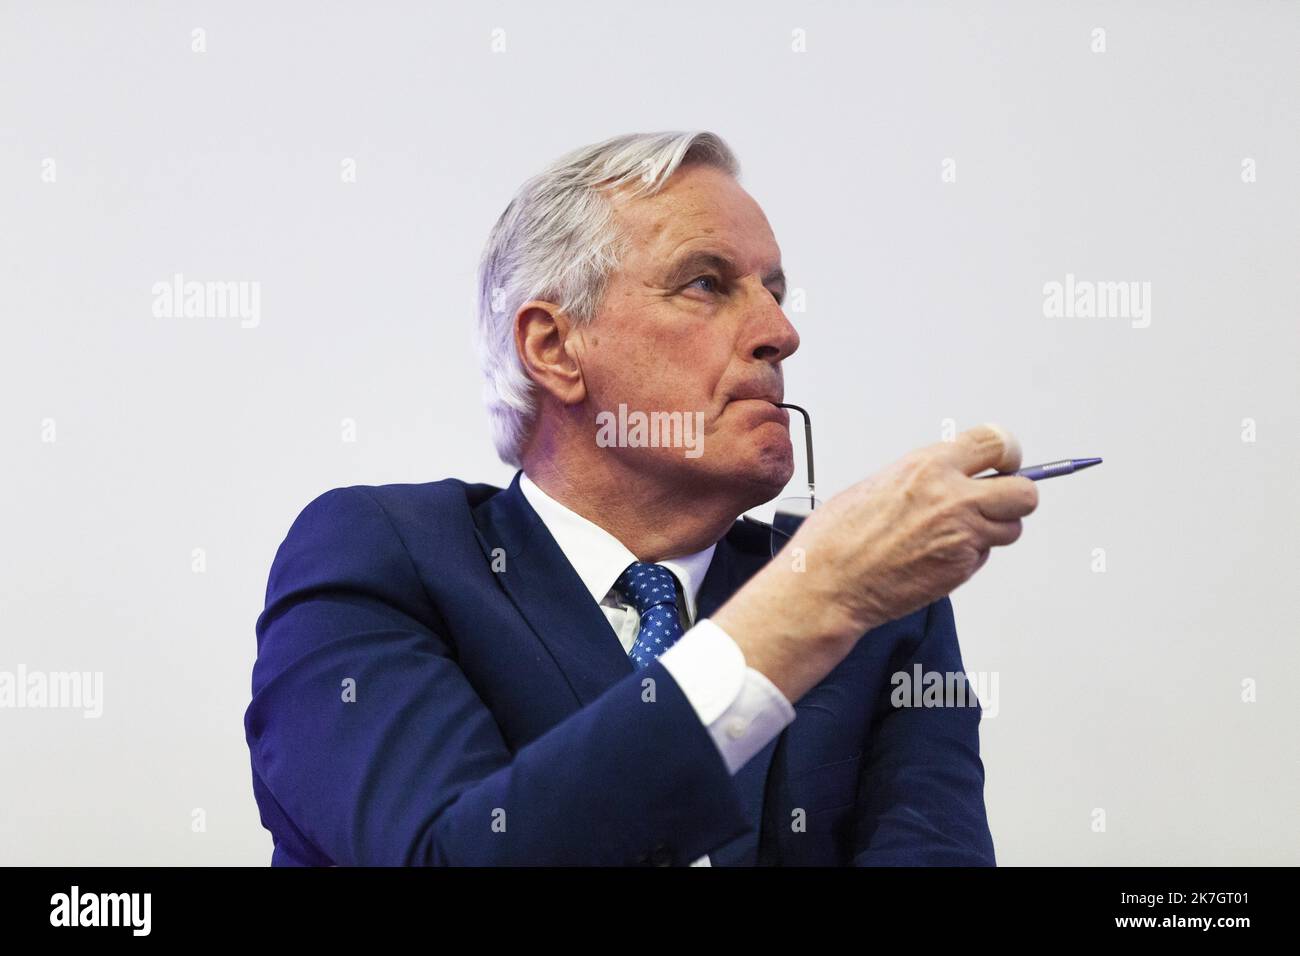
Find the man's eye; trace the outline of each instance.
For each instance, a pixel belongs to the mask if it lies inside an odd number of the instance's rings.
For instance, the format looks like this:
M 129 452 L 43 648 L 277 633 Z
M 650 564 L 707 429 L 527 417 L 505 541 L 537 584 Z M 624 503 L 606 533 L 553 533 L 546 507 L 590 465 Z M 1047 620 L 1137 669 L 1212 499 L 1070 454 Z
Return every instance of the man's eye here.
M 692 280 L 688 283 L 688 287 L 695 286 L 695 284 L 702 282 L 711 283 L 715 288 L 707 288 L 702 291 L 718 291 L 717 287 L 720 281 L 716 276 L 710 275 L 703 275 Z

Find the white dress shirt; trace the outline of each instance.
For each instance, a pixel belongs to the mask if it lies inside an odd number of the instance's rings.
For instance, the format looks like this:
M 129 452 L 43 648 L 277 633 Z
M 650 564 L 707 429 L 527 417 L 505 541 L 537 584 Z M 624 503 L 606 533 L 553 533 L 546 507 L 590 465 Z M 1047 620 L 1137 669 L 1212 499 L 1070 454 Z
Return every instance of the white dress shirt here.
M 795 711 L 783 694 L 760 672 L 747 666 L 742 650 L 725 631 L 708 618 L 695 622 L 696 598 L 717 544 L 690 555 L 656 562 L 671 571 L 680 584 L 685 607 L 678 606 L 685 632 L 659 659 L 689 701 L 714 740 L 729 771 L 734 774 L 794 720 Z M 589 592 L 602 609 L 625 652 L 630 652 L 639 632 L 640 613 L 613 585 L 628 565 L 638 560 L 614 535 L 548 496 L 525 474 L 520 476 L 520 489 L 547 528 Z M 690 865 L 711 866 L 707 854 Z

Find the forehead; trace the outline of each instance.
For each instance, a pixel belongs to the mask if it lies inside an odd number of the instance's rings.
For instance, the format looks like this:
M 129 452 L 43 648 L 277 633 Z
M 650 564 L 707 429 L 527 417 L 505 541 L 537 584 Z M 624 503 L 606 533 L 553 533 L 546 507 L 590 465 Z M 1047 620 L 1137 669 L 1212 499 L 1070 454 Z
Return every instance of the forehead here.
M 659 193 L 651 196 L 615 201 L 615 219 L 631 246 L 626 265 L 661 265 L 675 256 L 702 249 L 714 249 L 753 271 L 767 270 L 780 264 L 780 251 L 766 217 L 758 203 L 725 171 L 702 165 L 693 165 L 677 170 Z

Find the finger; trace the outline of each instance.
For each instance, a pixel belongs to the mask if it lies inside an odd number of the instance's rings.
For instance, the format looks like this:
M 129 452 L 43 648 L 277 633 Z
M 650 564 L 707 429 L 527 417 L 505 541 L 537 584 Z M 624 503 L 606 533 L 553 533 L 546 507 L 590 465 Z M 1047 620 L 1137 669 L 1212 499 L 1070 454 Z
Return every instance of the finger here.
M 1022 476 L 1009 476 L 992 481 L 971 480 L 970 484 L 976 486 L 973 493 L 976 506 L 983 517 L 991 521 L 1008 521 L 1021 518 L 1033 512 L 1038 505 L 1038 491 L 1036 483 Z
M 1016 471 L 1021 465 L 1021 451 L 1019 441 L 1006 429 L 994 423 L 986 423 L 959 433 L 952 442 L 944 443 L 940 455 L 969 476 L 992 467 L 999 471 Z
M 992 521 L 984 520 L 980 528 L 980 535 L 987 546 L 1008 546 L 1018 540 L 1022 533 L 1023 527 L 1020 519 L 1014 519 L 1007 521 Z

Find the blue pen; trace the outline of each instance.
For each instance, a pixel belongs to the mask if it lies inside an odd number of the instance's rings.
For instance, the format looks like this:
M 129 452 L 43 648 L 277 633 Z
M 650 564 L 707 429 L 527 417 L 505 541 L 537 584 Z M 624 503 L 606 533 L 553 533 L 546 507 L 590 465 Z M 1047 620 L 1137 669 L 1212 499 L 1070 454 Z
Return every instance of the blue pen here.
M 1103 459 L 1098 458 L 1064 460 L 1050 463 L 1034 465 L 1023 468 L 1011 474 L 1028 478 L 1034 481 L 1071 474 L 1101 463 Z M 997 473 L 979 476 L 979 478 L 993 478 L 1005 476 L 1009 473 Z

